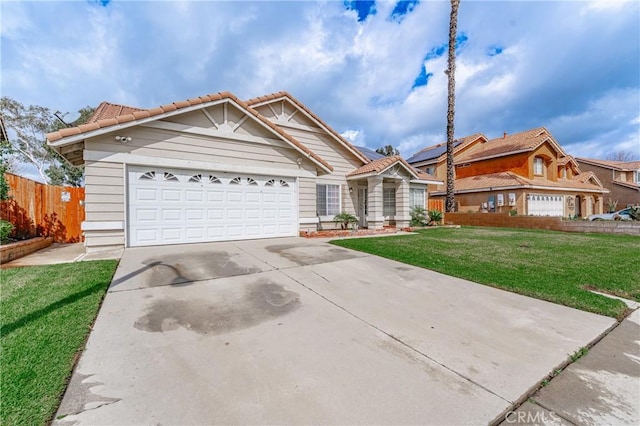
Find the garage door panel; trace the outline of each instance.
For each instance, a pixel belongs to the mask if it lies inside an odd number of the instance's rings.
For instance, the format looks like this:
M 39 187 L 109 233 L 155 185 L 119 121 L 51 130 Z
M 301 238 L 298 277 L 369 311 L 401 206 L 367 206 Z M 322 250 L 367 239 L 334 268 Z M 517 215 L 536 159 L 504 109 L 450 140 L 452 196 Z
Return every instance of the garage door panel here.
M 221 241 L 239 239 L 292 236 L 297 234 L 297 218 L 295 181 L 291 179 L 204 171 L 162 169 L 131 166 L 129 172 L 129 245 L 156 245 L 189 242 Z
M 136 240 L 142 244 L 151 243 L 159 243 L 160 239 L 159 230 L 157 229 L 140 229 L 136 231 L 135 236 Z
M 216 209 L 208 209 L 207 212 L 207 219 L 211 221 L 215 221 L 224 219 L 224 210 L 220 208 Z
M 246 203 L 251 204 L 259 204 L 261 200 L 260 193 L 258 192 L 247 192 L 246 195 Z
M 250 208 L 249 208 L 245 210 L 247 220 L 259 220 L 261 215 L 259 214 L 261 213 L 260 209 Z
M 135 218 L 138 223 L 158 223 L 159 213 L 158 209 L 154 209 L 137 208 L 135 211 Z
M 245 227 L 245 232 L 246 236 L 253 237 L 259 237 L 261 234 L 261 228 L 260 224 L 247 224 Z
M 243 193 L 239 191 L 229 191 L 227 194 L 227 201 L 233 203 L 239 203 L 243 202 Z
M 227 219 L 230 221 L 239 220 L 243 220 L 243 209 L 239 209 L 235 208 L 237 209 L 228 209 L 227 212 Z
M 187 190 L 185 193 L 185 201 L 190 202 L 203 202 L 204 200 L 204 194 L 202 190 L 201 189 L 199 190 Z
M 195 209 L 189 208 L 185 210 L 185 218 L 188 222 L 195 221 L 203 221 L 204 219 L 204 210 L 202 209 Z
M 213 241 L 221 239 L 224 235 L 224 226 L 219 225 L 221 226 L 208 226 L 206 236 L 209 241 Z
M 170 242 L 174 242 L 178 241 L 178 242 L 182 240 L 182 229 L 177 227 L 173 228 L 163 228 L 161 231 L 161 237 L 163 241 Z
M 293 230 L 293 226 L 290 224 L 279 224 L 278 227 L 278 233 L 281 234 L 287 234 L 292 232 Z
M 224 202 L 224 191 L 218 190 L 214 191 L 207 191 L 207 201 L 210 202 L 217 202 L 219 203 Z
M 186 237 L 189 241 L 193 241 L 194 240 L 200 241 L 204 240 L 205 235 L 205 231 L 204 227 L 187 227 L 186 230 Z
M 162 221 L 165 222 L 172 222 L 181 221 L 183 220 L 182 211 L 181 209 L 168 209 L 166 208 L 161 210 L 162 212 Z
M 153 188 L 137 188 L 135 191 L 134 200 L 140 202 L 157 202 L 159 198 L 158 195 L 160 190 Z
M 227 225 L 228 236 L 231 237 L 239 237 L 243 236 L 244 232 L 244 227 L 243 225 L 239 225 L 229 224 L 231 225 Z
M 182 201 L 182 197 L 183 193 L 180 189 L 163 189 L 162 192 L 162 198 L 161 198 L 163 202 L 178 202 Z

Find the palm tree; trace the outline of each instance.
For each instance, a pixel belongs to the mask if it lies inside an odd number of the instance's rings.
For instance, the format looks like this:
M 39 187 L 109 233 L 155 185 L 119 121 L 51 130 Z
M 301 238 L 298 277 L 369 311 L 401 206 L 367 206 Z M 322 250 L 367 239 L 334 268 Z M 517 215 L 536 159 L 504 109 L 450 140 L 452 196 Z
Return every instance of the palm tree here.
M 445 208 L 446 212 L 454 212 L 455 208 L 454 183 L 453 147 L 454 137 L 455 98 L 455 57 L 457 26 L 457 19 L 460 0 L 451 0 L 451 5 L 449 35 L 448 62 L 448 67 L 446 71 L 448 78 L 448 97 L 447 120 L 447 170 L 446 197 Z

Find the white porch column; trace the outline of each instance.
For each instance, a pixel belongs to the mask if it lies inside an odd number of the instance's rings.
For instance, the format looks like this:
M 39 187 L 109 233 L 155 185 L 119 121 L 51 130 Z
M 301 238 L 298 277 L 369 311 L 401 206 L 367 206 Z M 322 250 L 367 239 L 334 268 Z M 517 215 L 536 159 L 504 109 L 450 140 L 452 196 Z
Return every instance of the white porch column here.
M 408 181 L 404 179 L 401 179 L 396 182 L 396 211 L 395 220 L 397 228 L 405 228 L 409 226 L 410 220 L 410 193 L 409 188 L 410 186 Z
M 368 208 L 367 223 L 369 229 L 382 229 L 384 224 L 383 207 L 383 178 L 380 176 L 372 176 L 367 179 L 368 187 Z

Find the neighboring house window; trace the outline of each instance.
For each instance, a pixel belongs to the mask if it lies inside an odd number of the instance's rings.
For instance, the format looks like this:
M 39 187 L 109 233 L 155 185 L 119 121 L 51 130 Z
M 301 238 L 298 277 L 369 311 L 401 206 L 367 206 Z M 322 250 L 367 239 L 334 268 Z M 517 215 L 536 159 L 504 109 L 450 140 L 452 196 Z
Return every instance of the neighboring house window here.
M 425 208 L 425 190 L 423 189 L 410 189 L 410 208 L 418 207 Z
M 317 211 L 319 216 L 334 216 L 340 213 L 340 185 L 329 185 L 319 184 L 317 187 Z
M 535 157 L 534 160 L 534 174 L 537 175 L 543 175 L 543 171 L 544 165 L 543 159 L 539 157 Z
M 425 172 L 432 175 L 433 176 L 435 176 L 435 172 L 436 170 L 435 166 L 429 166 L 425 168 Z
M 392 216 L 396 214 L 396 203 L 395 188 L 383 188 L 383 216 Z
M 567 177 L 567 169 L 565 168 L 562 169 L 561 177 L 564 179 L 568 178 Z
M 636 183 L 640 184 L 640 170 L 639 170 L 635 172 L 635 183 Z

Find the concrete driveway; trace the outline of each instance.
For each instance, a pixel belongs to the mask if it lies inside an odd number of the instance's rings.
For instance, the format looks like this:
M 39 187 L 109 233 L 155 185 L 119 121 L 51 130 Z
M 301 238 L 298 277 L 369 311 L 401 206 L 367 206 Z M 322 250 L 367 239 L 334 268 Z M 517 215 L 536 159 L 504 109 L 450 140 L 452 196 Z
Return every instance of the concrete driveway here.
M 508 410 L 578 348 L 586 345 L 615 324 L 612 319 L 525 297 L 313 240 L 290 238 L 268 240 L 126 249 L 86 347 L 58 413 L 58 424 L 481 424 L 502 420 Z

